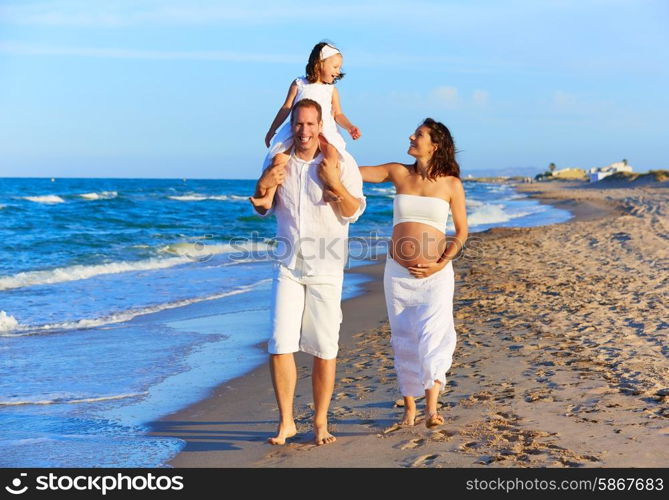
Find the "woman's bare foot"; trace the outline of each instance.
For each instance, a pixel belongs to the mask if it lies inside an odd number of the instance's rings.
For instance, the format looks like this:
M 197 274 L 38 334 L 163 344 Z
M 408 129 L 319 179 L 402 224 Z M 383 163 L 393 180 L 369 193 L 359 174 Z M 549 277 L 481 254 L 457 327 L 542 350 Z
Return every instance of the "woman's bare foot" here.
M 275 445 L 284 445 L 287 439 L 292 437 L 296 435 L 297 431 L 294 422 L 290 422 L 289 424 L 279 424 L 276 436 L 267 438 L 267 442 L 270 444 Z
M 314 425 L 314 432 L 315 438 L 314 440 L 315 444 L 319 446 L 333 443 L 336 441 L 336 437 L 329 433 L 327 429 L 327 425 Z
M 416 414 L 416 410 L 415 406 L 413 407 L 405 407 L 404 414 L 402 419 L 399 424 L 401 426 L 413 426 L 415 423 Z
M 249 197 L 249 200 L 255 208 L 263 208 L 267 210 L 271 209 L 272 205 L 273 197 L 265 196 L 261 198 Z
M 432 413 L 434 414 L 427 414 L 425 420 L 425 424 L 427 428 L 434 428 L 443 425 L 445 422 L 443 418 L 440 414 L 436 413 Z

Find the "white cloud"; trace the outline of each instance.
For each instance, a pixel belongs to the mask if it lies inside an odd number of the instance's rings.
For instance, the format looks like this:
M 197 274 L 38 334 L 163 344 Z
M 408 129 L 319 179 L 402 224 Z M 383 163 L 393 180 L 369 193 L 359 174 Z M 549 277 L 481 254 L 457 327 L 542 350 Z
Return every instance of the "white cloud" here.
M 483 107 L 487 106 L 489 99 L 489 92 L 482 90 L 474 90 L 472 99 L 476 106 Z
M 568 111 L 572 110 L 576 107 L 577 103 L 577 99 L 575 95 L 566 92 L 561 90 L 557 90 L 552 97 L 552 104 L 555 109 L 559 111 Z
M 101 1 L 61 0 L 57 2 L 37 2 L 33 3 L 5 2 L 0 8 L 0 17 L 4 23 L 31 25 L 114 27 L 137 25 L 164 24 L 191 25 L 246 22 L 251 24 L 286 21 L 297 18 L 312 20 L 313 12 L 308 10 L 293 9 L 276 2 L 240 4 L 216 0 L 193 3 L 173 0 L 107 0 Z M 343 8 L 339 6 L 318 6 L 318 16 L 324 18 L 373 15 L 377 8 L 373 5 L 353 3 Z
M 432 90 L 430 95 L 432 100 L 445 107 L 451 109 L 456 107 L 460 104 L 460 100 L 457 88 L 450 86 L 441 86 Z
M 200 60 L 273 63 L 285 63 L 294 64 L 302 61 L 302 57 L 297 55 L 257 53 L 248 53 L 233 51 L 166 51 L 107 48 L 70 47 L 20 43 L 21 42 L 0 42 L 0 53 L 27 55 L 42 55 L 88 57 L 101 58 L 165 60 Z

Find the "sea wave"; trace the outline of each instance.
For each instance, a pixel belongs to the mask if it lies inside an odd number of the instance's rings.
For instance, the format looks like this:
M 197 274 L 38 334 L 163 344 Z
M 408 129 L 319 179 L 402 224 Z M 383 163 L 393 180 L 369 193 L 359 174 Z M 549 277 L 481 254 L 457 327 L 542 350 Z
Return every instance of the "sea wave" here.
M 4 331 L 10 331 L 18 327 L 18 322 L 13 316 L 7 315 L 5 311 L 0 311 L 0 333 Z
M 38 285 L 51 284 L 86 279 L 100 275 L 120 273 L 124 272 L 149 270 L 167 268 L 193 261 L 185 256 L 159 259 L 154 258 L 131 262 L 116 262 L 94 265 L 77 265 L 47 270 L 21 272 L 13 276 L 0 277 L 0 291 Z
M 248 285 L 224 292 L 207 296 L 181 300 L 142 308 L 133 309 L 97 318 L 66 322 L 41 325 L 23 325 L 19 323 L 11 316 L 6 316 L 11 319 L 6 323 L 6 330 L 0 329 L 0 337 L 18 337 L 45 334 L 56 331 L 86 329 L 130 321 L 136 317 L 185 306 L 196 303 L 223 298 L 248 292 L 260 286 L 271 282 L 272 278 L 267 278 Z
M 167 245 L 159 249 L 159 252 L 173 254 L 195 258 L 199 258 L 211 255 L 239 252 L 243 253 L 266 252 L 272 248 L 273 244 L 264 242 L 252 242 L 227 244 L 229 243 L 208 245 L 198 242 L 194 243 L 186 242 Z
M 492 224 L 497 224 L 510 221 L 510 220 L 526 216 L 531 214 L 531 212 L 519 212 L 511 213 L 505 210 L 504 205 L 492 204 L 486 204 L 475 209 L 467 218 L 469 226 L 473 227 Z
M 182 195 L 176 195 L 168 196 L 168 198 L 173 200 L 180 201 L 203 201 L 207 200 L 230 201 L 247 201 L 248 197 L 236 195 L 205 195 L 194 193 L 190 194 Z
M 130 398 L 144 396 L 148 395 L 148 392 L 141 392 L 139 393 L 133 393 L 113 395 L 103 396 L 87 396 L 79 394 L 63 393 L 58 393 L 46 394 L 27 399 L 23 399 L 19 398 L 13 399 L 0 400 L 0 407 L 5 406 L 38 405 L 65 404 L 72 404 L 87 403 L 114 400 Z
M 23 197 L 23 199 L 34 202 L 39 203 L 48 204 L 63 203 L 66 201 L 59 196 L 55 195 L 44 195 L 42 196 L 29 196 Z
M 85 199 L 89 200 L 112 199 L 116 197 L 119 194 L 115 191 L 103 191 L 99 193 L 94 192 L 81 194 L 79 196 Z
M 387 195 L 389 194 L 394 195 L 396 191 L 394 186 L 390 186 L 392 187 L 369 187 L 367 191 L 371 194 L 376 194 Z

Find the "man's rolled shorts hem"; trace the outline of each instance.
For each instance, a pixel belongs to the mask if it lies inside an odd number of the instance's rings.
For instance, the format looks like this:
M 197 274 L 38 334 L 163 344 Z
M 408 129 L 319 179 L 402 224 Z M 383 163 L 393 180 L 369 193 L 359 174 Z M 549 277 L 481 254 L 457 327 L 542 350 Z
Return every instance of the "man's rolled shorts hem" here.
M 289 349 L 291 348 L 276 349 L 278 348 L 270 349 L 268 347 L 268 353 L 271 355 L 289 354 L 293 354 L 297 352 L 304 352 L 313 356 L 326 360 L 332 359 L 336 359 L 338 355 L 338 348 L 334 353 L 326 353 L 315 349 L 305 348 Z

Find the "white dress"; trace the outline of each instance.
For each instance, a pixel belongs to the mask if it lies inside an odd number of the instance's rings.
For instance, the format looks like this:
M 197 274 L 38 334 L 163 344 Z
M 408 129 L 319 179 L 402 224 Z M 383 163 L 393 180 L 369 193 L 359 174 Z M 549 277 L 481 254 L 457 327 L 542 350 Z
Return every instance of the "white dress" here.
M 384 288 L 390 326 L 395 365 L 402 396 L 422 396 L 426 390 L 432 388 L 436 379 L 441 383 L 440 390 L 445 389 L 446 375 L 451 366 L 457 339 L 453 316 L 454 272 L 452 262 L 448 262 L 444 268 L 425 278 L 416 278 L 388 254 L 384 274 Z M 393 205 L 394 224 L 411 221 L 423 223 L 444 231 L 450 210 L 448 202 L 433 197 L 396 194 Z
M 334 89 L 334 84 L 310 83 L 304 76 L 295 80 L 297 87 L 297 93 L 293 105 L 299 101 L 306 98 L 311 99 L 319 103 L 322 109 L 323 128 L 322 133 L 326 140 L 337 149 L 341 161 L 351 162 L 354 167 L 359 168 L 353 157 L 346 150 L 346 145 L 344 139 L 338 130 L 332 111 L 332 96 Z M 293 145 L 293 136 L 289 117 L 274 137 L 264 161 L 263 169 L 270 165 L 273 157 L 277 154 L 285 151 Z

